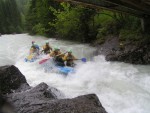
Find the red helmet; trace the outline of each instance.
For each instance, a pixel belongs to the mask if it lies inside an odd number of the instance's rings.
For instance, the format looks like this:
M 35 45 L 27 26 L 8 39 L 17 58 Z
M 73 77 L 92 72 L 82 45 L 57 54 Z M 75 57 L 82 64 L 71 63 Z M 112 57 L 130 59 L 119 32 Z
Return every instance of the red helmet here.
M 32 41 L 32 44 L 36 42 L 34 41 Z

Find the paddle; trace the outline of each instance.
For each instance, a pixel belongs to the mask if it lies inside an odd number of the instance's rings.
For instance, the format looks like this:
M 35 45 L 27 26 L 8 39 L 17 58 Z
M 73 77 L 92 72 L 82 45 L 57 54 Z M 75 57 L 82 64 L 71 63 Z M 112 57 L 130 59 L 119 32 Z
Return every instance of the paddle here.
M 39 60 L 39 64 L 41 64 L 45 62 L 51 58 L 46 58 L 48 59 L 44 59 L 40 61 Z
M 86 62 L 88 60 L 86 58 L 83 58 L 79 59 L 74 59 L 75 60 L 81 60 L 82 62 Z M 70 60 L 71 60 L 71 59 L 70 58 Z M 73 59 L 72 59 L 72 60 L 73 60 Z
M 86 62 L 88 60 L 85 58 L 80 59 L 82 62 Z
M 47 58 L 40 61 L 39 64 L 42 64 L 51 58 L 52 57 L 48 58 Z M 66 52 L 61 54 L 60 54 L 54 57 L 57 57 L 61 55 L 68 53 Z
M 78 59 L 76 60 L 81 60 L 82 62 L 86 62 L 88 60 L 85 58 L 81 58 L 83 59 Z

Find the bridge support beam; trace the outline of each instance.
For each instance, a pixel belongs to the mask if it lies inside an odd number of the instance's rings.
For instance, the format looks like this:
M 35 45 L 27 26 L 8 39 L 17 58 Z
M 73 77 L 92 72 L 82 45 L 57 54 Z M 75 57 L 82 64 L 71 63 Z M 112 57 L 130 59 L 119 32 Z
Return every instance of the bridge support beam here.
M 141 20 L 142 29 L 144 33 L 149 34 L 150 34 L 150 16 L 144 16 Z

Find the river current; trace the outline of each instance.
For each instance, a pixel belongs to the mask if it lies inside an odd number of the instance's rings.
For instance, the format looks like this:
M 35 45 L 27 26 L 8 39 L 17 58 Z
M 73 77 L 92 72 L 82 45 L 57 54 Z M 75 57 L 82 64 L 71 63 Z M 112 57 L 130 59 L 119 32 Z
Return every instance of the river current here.
M 42 82 L 46 83 L 50 86 L 56 87 L 58 89 L 63 92 L 66 98 L 72 98 L 81 95 L 93 93 L 97 94 L 102 104 L 108 113 L 150 113 L 150 65 L 145 66 L 141 65 L 135 65 L 123 63 L 115 62 L 109 62 L 105 61 L 104 56 L 98 55 L 100 56 L 94 56 L 96 49 L 87 45 L 71 42 L 52 39 L 48 39 L 40 36 L 30 36 L 26 34 L 18 34 L 14 35 L 2 35 L 0 38 L 0 66 L 7 65 L 13 65 L 17 66 L 20 70 L 26 77 L 28 83 L 32 86 L 34 86 Z M 79 58 L 85 57 L 89 60 L 84 64 L 79 61 L 75 63 L 77 63 L 76 72 L 73 74 L 71 74 L 66 77 L 62 75 L 54 73 L 45 73 L 41 66 L 38 64 L 39 60 L 33 63 L 28 63 L 24 62 L 24 58 L 29 54 L 29 49 L 33 40 L 41 46 L 46 42 L 44 41 L 49 41 L 52 47 L 59 46 L 64 53 L 67 49 L 72 49 L 74 55 Z

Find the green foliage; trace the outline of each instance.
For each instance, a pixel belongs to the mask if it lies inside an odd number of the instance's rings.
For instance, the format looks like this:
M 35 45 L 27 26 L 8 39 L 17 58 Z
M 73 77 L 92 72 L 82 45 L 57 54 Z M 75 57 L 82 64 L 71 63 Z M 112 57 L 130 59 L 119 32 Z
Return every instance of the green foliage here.
M 106 36 L 107 36 L 107 29 L 104 27 L 100 28 L 99 28 L 97 36 L 97 38 L 102 38 Z
M 19 10 L 21 15 L 21 21 L 23 30 L 25 31 L 25 24 L 26 26 L 25 22 L 26 24 L 26 19 L 25 14 L 26 16 L 29 6 L 29 4 L 30 0 L 16 0 L 18 7 Z M 23 32 L 23 31 L 22 30 L 22 32 Z
M 80 14 L 78 12 L 78 8 L 71 8 L 69 4 L 67 3 L 62 3 L 61 5 L 63 9 L 63 11 L 59 11 L 59 10 L 57 11 L 51 8 L 49 9 L 52 11 L 53 11 L 56 17 L 55 24 L 53 23 L 48 23 L 53 26 L 55 27 L 53 28 L 55 28 L 57 32 L 56 33 L 60 35 L 62 37 L 66 39 L 72 39 L 73 37 L 73 40 L 77 40 L 75 38 L 77 37 L 76 34 L 77 31 L 79 31 L 79 23 L 80 19 L 79 21 Z
M 15 33 L 13 32 L 20 33 L 21 31 L 21 27 L 22 25 L 21 20 L 21 16 L 19 11 L 15 0 L 1 0 L 0 3 L 0 11 L 1 9 L 0 14 L 0 18 L 1 16 L 0 21 L 0 33 L 4 34 Z
M 99 25 L 104 26 L 108 25 L 106 24 L 108 23 L 112 21 L 113 21 L 113 16 L 112 18 L 113 14 L 113 13 L 109 11 L 104 11 L 106 10 L 102 11 L 98 13 L 94 16 L 94 19 L 96 26 L 101 26 Z
M 132 16 L 126 15 L 124 15 L 124 18 L 123 25 L 120 29 L 119 31 L 121 31 L 117 34 L 119 34 L 119 39 L 123 41 L 138 41 L 142 39 L 142 31 L 141 26 L 140 19 Z
M 125 29 L 122 29 L 120 32 L 119 37 L 120 41 L 138 41 L 142 38 L 142 34 L 138 31 L 129 30 Z
M 106 10 L 99 12 L 101 13 L 96 14 L 94 18 L 96 25 L 98 29 L 97 30 L 98 32 L 96 38 L 97 43 L 101 44 L 106 41 L 104 40 L 106 39 L 108 35 L 115 34 L 116 32 L 116 28 L 112 28 L 116 26 L 115 23 L 116 25 L 116 20 L 113 16 L 113 13 L 109 11 L 104 11 Z
M 16 0 L 18 7 L 19 11 L 23 14 L 27 14 L 26 13 L 28 9 L 28 4 L 30 0 Z
M 40 35 L 44 35 L 46 31 L 47 30 L 43 27 L 45 26 L 43 25 L 39 23 L 40 24 L 35 25 L 32 30 L 37 34 Z
M 80 6 L 72 6 L 68 3 L 61 3 L 61 11 L 59 10 L 53 9 L 55 8 L 50 7 L 50 10 L 54 13 L 56 17 L 55 22 L 49 22 L 49 25 L 54 27 L 56 29 L 56 33 L 61 37 L 64 39 L 74 40 L 75 41 L 86 42 L 90 40 L 89 35 L 89 29 L 91 17 L 92 16 L 94 11 L 92 9 L 84 8 Z
M 118 36 L 121 41 L 125 41 L 129 40 L 134 41 L 140 40 L 142 36 L 141 32 L 140 19 L 137 18 L 129 15 L 118 13 L 107 12 L 105 11 L 103 12 L 102 12 L 95 16 L 95 19 L 98 24 L 99 27 L 97 37 L 97 41 L 100 42 L 104 42 L 105 38 L 107 38 L 107 36 L 112 35 Z
M 126 14 L 118 13 L 104 10 L 96 11 L 95 9 L 87 8 L 84 7 L 79 5 L 74 5 L 67 3 L 68 2 L 64 3 L 59 4 L 59 3 L 52 0 L 31 0 L 30 3 L 28 12 L 26 16 L 27 21 L 26 24 L 27 29 L 30 33 L 43 35 L 54 36 L 56 35 L 63 39 L 72 40 L 82 42 L 92 42 L 96 41 L 99 43 L 103 43 L 107 37 L 113 35 L 117 36 L 122 40 L 124 41 L 129 40 L 135 41 L 140 39 L 142 34 L 140 24 L 140 19 Z
M 62 38 L 72 40 L 83 42 L 90 42 L 91 38 L 93 34 L 96 35 L 95 31 L 91 31 L 90 29 L 94 30 L 93 29 L 93 28 L 91 20 L 92 15 L 94 17 L 95 10 L 87 8 L 84 8 L 80 6 L 73 6 L 68 3 L 63 3 L 59 4 L 56 2 L 52 0 L 32 0 L 30 3 L 30 5 L 28 13 L 26 17 L 27 21 L 26 26 L 27 26 L 27 30 L 32 34 L 39 34 L 52 36 L 57 35 Z
M 50 6 L 57 9 L 59 6 L 59 4 L 58 3 L 53 1 L 54 0 L 31 0 L 29 4 L 30 4 L 28 12 L 26 16 L 26 21 L 27 19 L 26 25 L 27 31 L 32 34 L 40 34 L 49 35 L 53 35 L 55 30 L 52 26 L 49 26 L 49 22 L 53 22 L 55 18 L 55 16 L 49 9 Z

